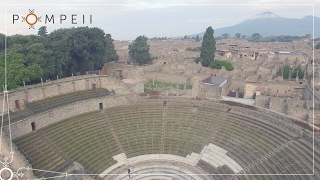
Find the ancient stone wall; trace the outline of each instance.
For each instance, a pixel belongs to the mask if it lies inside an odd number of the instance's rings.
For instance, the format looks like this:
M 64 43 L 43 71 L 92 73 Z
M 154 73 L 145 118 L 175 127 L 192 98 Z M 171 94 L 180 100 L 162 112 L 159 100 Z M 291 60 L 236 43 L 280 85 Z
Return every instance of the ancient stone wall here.
M 273 97 L 271 96 L 270 98 L 269 109 L 275 111 L 285 114 L 286 110 L 286 105 L 285 98 L 281 98 Z
M 157 72 L 144 72 L 146 73 L 147 81 L 152 80 L 158 81 L 159 82 L 176 83 L 182 84 L 186 84 L 187 80 L 187 76 L 183 75 L 178 75 L 168 74 Z M 194 82 L 194 78 L 189 78 L 191 84 L 195 83 Z
M 126 94 L 131 93 L 126 84 L 119 80 L 115 78 L 106 76 L 92 75 L 84 76 L 76 76 L 65 78 L 58 80 L 47 82 L 42 84 L 38 84 L 15 90 L 9 91 L 9 105 L 10 111 L 17 111 L 18 109 L 15 102 L 17 101 L 21 106 L 25 100 L 29 102 L 40 100 L 57 95 L 69 93 L 81 90 L 87 90 L 91 89 L 95 86 L 97 88 L 105 88 L 110 90 L 113 89 L 116 94 Z M 0 102 L 3 102 L 3 92 L 0 96 Z M 0 109 L 2 109 L 2 103 L 0 103 Z
M 306 86 L 304 91 L 303 94 L 302 98 L 305 100 L 313 100 L 313 97 L 315 101 L 320 101 L 319 97 L 316 95 L 314 95 L 312 89 L 311 90 L 310 86 Z
M 144 92 L 144 83 L 143 82 L 139 82 L 141 83 L 133 84 L 134 85 L 129 84 L 127 85 L 131 88 L 129 89 L 132 89 L 135 93 L 140 94 Z
M 277 58 L 279 62 L 284 62 L 289 61 L 291 63 L 295 63 L 297 60 L 297 63 L 306 63 L 308 59 L 305 55 L 301 54 L 293 55 L 295 54 L 279 54 L 274 57 Z
M 84 113 L 92 111 L 99 110 L 99 103 L 102 103 L 104 109 L 105 108 L 122 105 L 128 103 L 127 99 L 123 96 L 107 96 L 105 97 L 92 99 L 78 102 L 56 108 L 37 115 L 33 116 L 27 118 L 11 124 L 12 139 L 14 139 L 29 133 L 32 132 L 31 123 L 34 122 L 36 129 L 39 129 L 54 123 L 62 120 L 68 118 Z M 8 126 L 4 126 L 4 131 L 9 134 Z
M 256 97 L 255 101 L 256 100 L 255 104 L 256 106 L 268 109 L 269 107 L 270 100 L 270 96 L 258 95 L 260 96 L 256 96 Z

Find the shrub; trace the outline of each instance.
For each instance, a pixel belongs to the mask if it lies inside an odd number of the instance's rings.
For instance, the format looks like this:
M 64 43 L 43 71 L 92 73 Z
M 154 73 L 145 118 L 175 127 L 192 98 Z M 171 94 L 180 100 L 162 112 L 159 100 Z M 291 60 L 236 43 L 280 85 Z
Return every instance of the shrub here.
M 198 64 L 200 61 L 201 63 L 201 59 L 202 58 L 198 57 L 193 61 L 196 62 Z
M 225 67 L 227 71 L 232 71 L 234 68 L 231 62 L 229 62 L 225 60 L 214 60 L 214 61 L 210 63 L 210 67 L 213 69 L 221 69 L 223 65 Z

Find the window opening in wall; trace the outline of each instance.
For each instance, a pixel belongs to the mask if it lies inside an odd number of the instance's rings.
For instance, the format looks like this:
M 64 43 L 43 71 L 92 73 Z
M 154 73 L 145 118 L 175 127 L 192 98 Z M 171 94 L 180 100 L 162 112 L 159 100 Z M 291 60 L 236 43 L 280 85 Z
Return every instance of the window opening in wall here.
M 15 100 L 15 106 L 17 109 L 21 109 L 20 108 L 19 100 Z
M 96 88 L 96 84 L 92 84 L 92 89 L 95 90 Z
M 166 106 L 167 105 L 167 101 L 163 101 L 163 106 Z
M 102 110 L 103 108 L 103 103 L 99 103 L 99 109 Z
M 31 123 L 32 131 L 35 131 L 35 122 L 33 122 Z

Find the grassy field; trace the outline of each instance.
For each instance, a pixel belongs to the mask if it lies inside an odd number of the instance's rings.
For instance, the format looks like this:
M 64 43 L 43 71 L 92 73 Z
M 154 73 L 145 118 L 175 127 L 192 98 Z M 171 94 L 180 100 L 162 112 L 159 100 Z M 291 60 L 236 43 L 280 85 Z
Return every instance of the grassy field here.
M 185 90 L 185 85 L 183 84 L 172 83 L 162 82 L 156 82 L 155 80 L 154 85 L 152 80 L 150 81 L 146 84 L 144 86 L 145 88 L 154 89 L 160 89 L 164 88 L 171 87 L 177 88 L 181 90 Z M 192 89 L 192 85 L 186 85 L 186 89 Z

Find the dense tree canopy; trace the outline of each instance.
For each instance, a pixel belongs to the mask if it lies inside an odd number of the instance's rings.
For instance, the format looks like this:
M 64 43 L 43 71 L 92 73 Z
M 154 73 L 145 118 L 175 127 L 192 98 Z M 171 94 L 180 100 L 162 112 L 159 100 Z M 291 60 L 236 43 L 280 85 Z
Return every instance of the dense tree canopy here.
M 133 43 L 129 45 L 129 54 L 131 58 L 135 60 L 135 61 L 141 65 L 145 64 L 148 60 L 151 60 L 151 57 L 149 51 L 149 46 L 147 43 L 147 37 L 143 36 L 138 36 Z
M 24 81 L 28 84 L 40 82 L 40 78 L 47 79 L 54 79 L 56 76 L 63 77 L 69 76 L 73 73 L 79 72 L 83 74 L 87 71 L 92 70 L 100 70 L 105 62 L 117 60 L 118 56 L 114 48 L 113 40 L 110 34 L 105 34 L 102 29 L 96 28 L 82 27 L 56 30 L 48 34 L 45 26 L 39 27 L 38 35 L 19 35 L 7 36 L 7 81 L 9 89 L 22 85 L 22 81 Z M 0 74 L 4 74 L 4 43 L 3 43 L 5 36 L 0 33 Z M 2 86 L 4 83 L 4 76 L 0 76 L 1 77 L 0 82 Z
M 107 62 L 118 60 L 119 58 L 118 54 L 116 52 L 115 47 L 113 43 L 114 40 L 112 39 L 110 34 L 106 34 L 105 36 L 106 46 L 106 58 Z
M 290 77 L 294 79 L 294 77 L 295 79 L 298 71 L 298 77 L 299 79 L 303 79 L 304 77 L 304 71 L 301 65 L 298 65 L 295 69 L 291 70 L 291 68 L 289 64 L 287 63 L 286 63 L 283 69 L 283 77 L 284 79 L 288 79 Z
M 290 65 L 287 63 L 286 63 L 283 70 L 283 77 L 284 79 L 288 79 L 290 75 Z
M 202 44 L 200 56 L 201 60 L 201 64 L 205 67 L 208 67 L 213 60 L 214 62 L 215 53 L 214 55 L 216 48 L 216 44 L 213 34 L 214 36 L 214 31 L 211 26 L 207 28 L 205 34 L 204 33 Z
M 227 71 L 232 71 L 234 68 L 231 62 L 230 62 L 223 60 L 215 60 L 210 63 L 210 67 L 213 69 L 221 69 L 223 65 L 225 67 Z
M 303 70 L 301 65 L 299 65 L 293 70 L 291 78 L 296 78 L 297 73 L 298 71 L 298 77 L 299 79 L 303 79 L 304 75 L 304 70 Z
M 227 33 L 225 33 L 221 35 L 222 38 L 227 39 L 229 36 L 229 34 Z
M 262 36 L 258 33 L 254 33 L 251 37 L 254 39 L 257 39 L 261 37 Z

